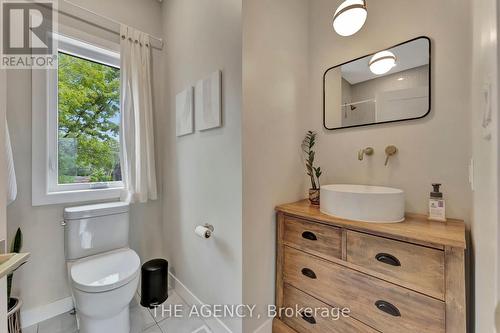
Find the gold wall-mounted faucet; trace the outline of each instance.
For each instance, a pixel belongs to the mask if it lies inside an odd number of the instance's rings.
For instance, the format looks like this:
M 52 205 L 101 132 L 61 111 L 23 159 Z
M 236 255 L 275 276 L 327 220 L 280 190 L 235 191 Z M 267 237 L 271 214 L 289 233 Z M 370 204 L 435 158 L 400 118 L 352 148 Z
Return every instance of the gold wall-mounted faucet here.
M 389 161 L 389 158 L 397 153 L 398 151 L 397 147 L 393 145 L 390 145 L 385 148 L 385 151 L 386 157 L 385 164 L 383 165 L 387 166 Z
M 366 147 L 368 148 L 361 149 L 358 153 L 358 160 L 362 161 L 364 157 L 364 155 L 370 156 L 373 155 L 374 151 L 375 150 L 371 147 Z

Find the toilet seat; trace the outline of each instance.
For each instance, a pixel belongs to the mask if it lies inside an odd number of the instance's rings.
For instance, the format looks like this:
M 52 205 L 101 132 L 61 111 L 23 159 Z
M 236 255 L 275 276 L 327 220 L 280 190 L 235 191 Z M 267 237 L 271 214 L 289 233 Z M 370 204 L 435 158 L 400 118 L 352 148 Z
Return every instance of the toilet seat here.
M 71 265 L 69 274 L 73 287 L 79 290 L 90 293 L 97 293 L 109 291 L 120 287 L 128 283 L 138 276 L 140 267 L 140 260 L 136 252 L 127 248 L 96 255 L 75 261 Z

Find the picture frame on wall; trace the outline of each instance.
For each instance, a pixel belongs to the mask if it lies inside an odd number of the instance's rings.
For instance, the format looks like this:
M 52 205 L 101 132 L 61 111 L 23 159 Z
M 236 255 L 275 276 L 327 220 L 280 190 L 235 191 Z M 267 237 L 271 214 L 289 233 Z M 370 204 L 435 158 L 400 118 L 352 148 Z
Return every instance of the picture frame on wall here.
M 176 95 L 176 136 L 178 137 L 194 133 L 194 127 L 193 96 L 193 87 L 191 86 Z
M 222 72 L 218 69 L 208 77 L 200 80 L 196 83 L 195 92 L 196 129 L 199 131 L 203 131 L 223 126 L 222 125 L 222 111 L 221 94 Z

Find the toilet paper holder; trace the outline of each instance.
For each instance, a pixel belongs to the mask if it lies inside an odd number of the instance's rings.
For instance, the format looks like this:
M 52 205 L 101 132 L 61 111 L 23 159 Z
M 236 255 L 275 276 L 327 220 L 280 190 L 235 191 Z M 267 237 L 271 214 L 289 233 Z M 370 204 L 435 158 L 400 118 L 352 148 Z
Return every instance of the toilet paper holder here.
M 214 226 L 210 224 L 206 223 L 202 226 L 197 226 L 195 229 L 195 233 L 199 236 L 203 238 L 207 239 L 211 237 L 213 232 L 214 232 Z

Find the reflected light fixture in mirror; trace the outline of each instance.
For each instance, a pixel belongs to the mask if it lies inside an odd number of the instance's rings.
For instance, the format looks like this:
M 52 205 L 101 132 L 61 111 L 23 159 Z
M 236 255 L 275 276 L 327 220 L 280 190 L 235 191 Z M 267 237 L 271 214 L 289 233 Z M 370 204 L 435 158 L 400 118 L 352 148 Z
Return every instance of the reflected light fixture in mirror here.
M 370 70 L 373 74 L 379 75 L 384 74 L 390 71 L 396 64 L 396 57 L 392 52 L 388 51 L 382 51 L 377 53 L 373 56 L 369 62 L 369 66 Z
M 333 22 L 333 28 L 339 35 L 344 36 L 350 36 L 354 34 L 360 30 L 363 26 L 366 20 L 367 16 L 366 0 L 345 0 L 337 9 L 334 15 Z

